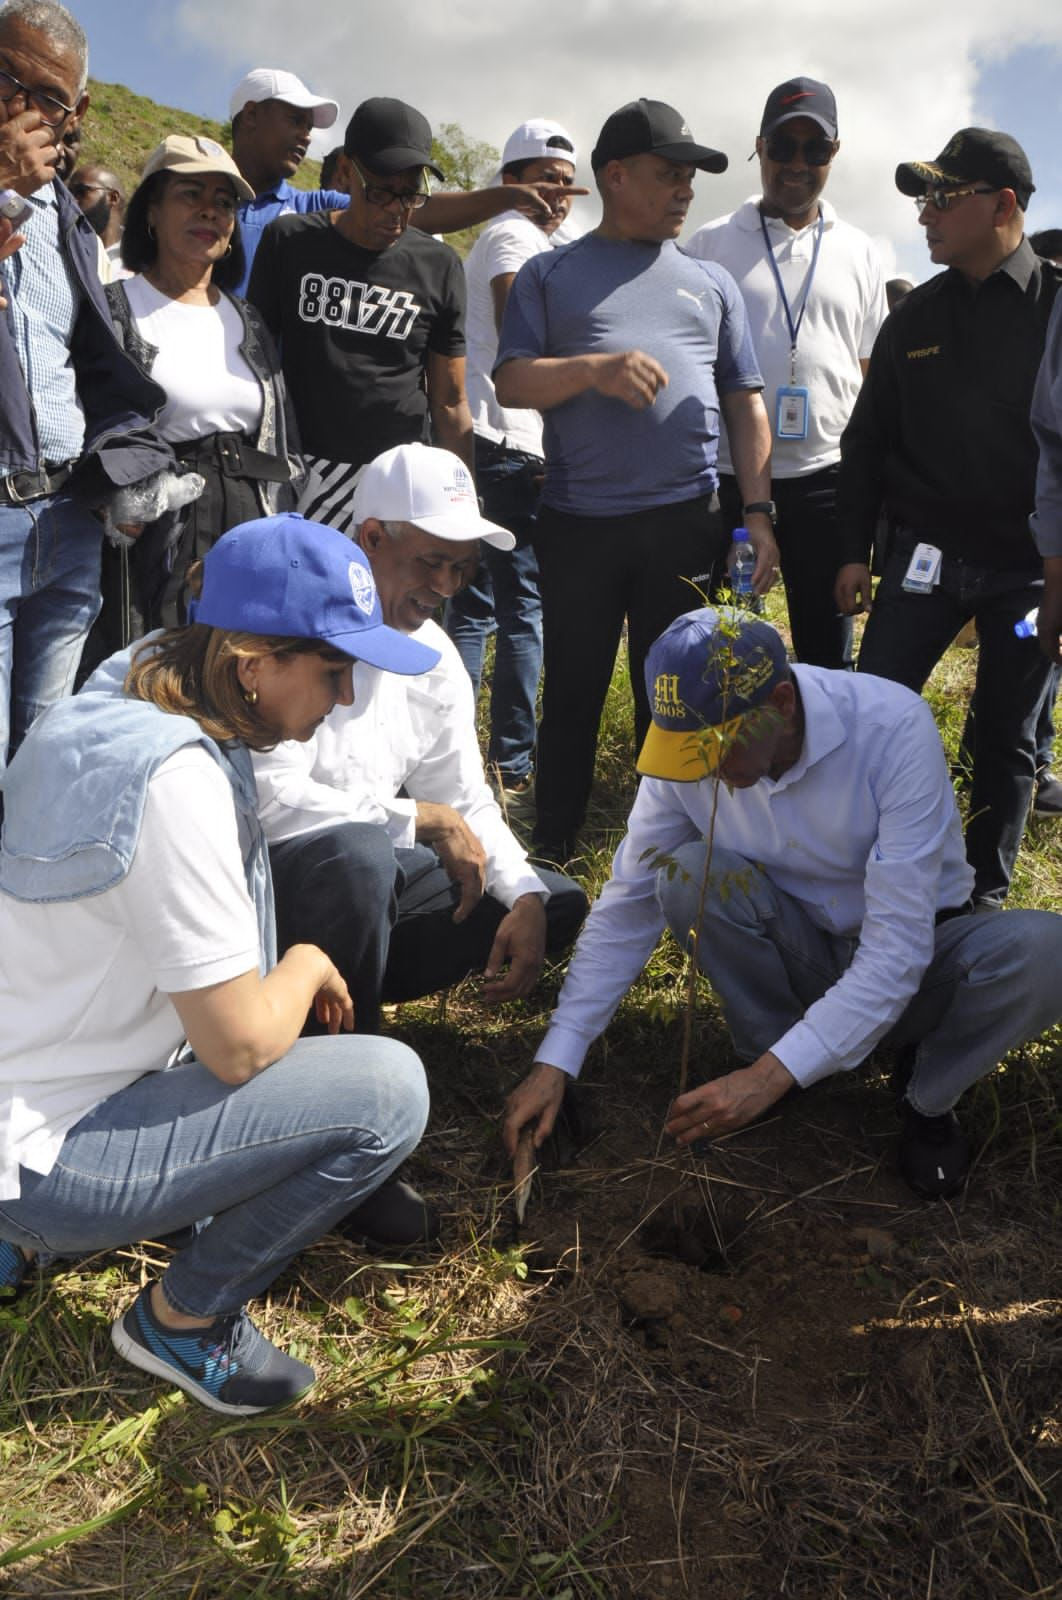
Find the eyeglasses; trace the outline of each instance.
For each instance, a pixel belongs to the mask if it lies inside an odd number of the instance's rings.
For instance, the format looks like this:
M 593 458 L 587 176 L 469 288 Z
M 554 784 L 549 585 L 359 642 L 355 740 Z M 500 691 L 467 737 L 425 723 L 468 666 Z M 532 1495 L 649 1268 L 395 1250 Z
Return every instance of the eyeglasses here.
M 397 202 L 404 211 L 412 211 L 420 208 L 430 199 L 429 191 L 413 190 L 396 190 L 385 186 L 367 183 L 357 163 L 352 161 L 351 165 L 359 180 L 366 200 L 370 204 L 386 208 Z
M 968 187 L 959 189 L 946 190 L 937 188 L 913 197 L 916 208 L 920 212 L 930 205 L 940 212 L 949 210 L 953 201 L 972 195 L 985 195 L 998 193 L 998 190 L 989 188 Z
M 813 167 L 827 166 L 836 154 L 836 142 L 823 137 L 799 140 L 791 135 L 783 133 L 773 133 L 766 139 L 766 154 L 770 160 L 782 164 L 792 161 L 798 151 L 802 152 L 806 165 Z
M 42 90 L 28 87 L 8 72 L 0 70 L 0 102 L 6 104 L 21 94 L 27 106 L 36 110 L 45 124 L 52 127 L 57 126 L 74 113 L 76 108 L 68 106 L 56 97 Z
M 90 192 L 94 191 L 102 193 L 108 192 L 103 185 L 80 182 L 75 184 L 69 185 L 69 191 L 75 198 L 79 199 Z

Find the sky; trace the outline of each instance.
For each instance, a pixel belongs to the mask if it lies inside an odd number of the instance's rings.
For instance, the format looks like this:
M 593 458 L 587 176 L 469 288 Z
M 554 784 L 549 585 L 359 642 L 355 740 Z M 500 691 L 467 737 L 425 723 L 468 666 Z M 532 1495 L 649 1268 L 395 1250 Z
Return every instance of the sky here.
M 393 94 L 419 107 L 434 125 L 457 121 L 468 136 L 500 147 L 516 122 L 535 115 L 557 119 L 573 134 L 585 180 L 597 129 L 614 108 L 641 95 L 670 102 L 682 112 L 698 141 L 727 152 L 731 163 L 725 175 L 700 175 L 689 228 L 733 209 L 758 189 L 756 163 L 748 164 L 764 101 L 772 86 L 802 73 L 829 82 L 837 97 L 841 146 L 826 192 L 842 216 L 874 236 L 888 273 L 920 281 L 931 274 L 914 205 L 896 192 L 893 176 L 898 161 L 937 156 L 954 130 L 973 125 L 1001 128 L 1018 138 L 1028 153 L 1037 187 L 1028 211 L 1028 229 L 1062 226 L 1062 165 L 1056 157 L 1062 80 L 1062 6 L 1051 0 L 875 0 L 734 0 L 729 7 L 712 0 L 541 0 L 530 8 L 503 0 L 352 0 L 305 11 L 291 0 L 71 0 L 89 38 L 91 74 L 183 109 L 224 120 L 232 87 L 253 66 L 285 67 L 341 104 L 340 122 L 317 153 L 340 141 L 342 125 L 363 97 Z M 588 227 L 596 222 L 597 207 L 587 199 L 580 214 Z

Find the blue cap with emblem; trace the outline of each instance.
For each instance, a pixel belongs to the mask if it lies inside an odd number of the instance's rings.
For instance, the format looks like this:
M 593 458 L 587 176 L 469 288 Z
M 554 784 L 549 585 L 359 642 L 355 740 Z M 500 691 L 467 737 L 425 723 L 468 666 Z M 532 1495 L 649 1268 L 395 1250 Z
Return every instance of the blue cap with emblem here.
M 369 664 L 404 675 L 421 674 L 438 664 L 440 653 L 386 625 L 369 562 L 361 550 L 339 531 L 292 512 L 241 523 L 224 534 L 204 557 L 201 595 L 189 605 L 189 621 L 258 635 L 313 639 Z
M 772 689 L 788 675 L 786 648 L 777 630 L 754 615 L 738 609 L 703 607 L 680 616 L 651 644 L 644 669 L 652 720 L 636 764 L 640 774 L 672 781 L 695 782 L 715 773 L 730 747 L 753 729 L 753 714 L 767 712 Z

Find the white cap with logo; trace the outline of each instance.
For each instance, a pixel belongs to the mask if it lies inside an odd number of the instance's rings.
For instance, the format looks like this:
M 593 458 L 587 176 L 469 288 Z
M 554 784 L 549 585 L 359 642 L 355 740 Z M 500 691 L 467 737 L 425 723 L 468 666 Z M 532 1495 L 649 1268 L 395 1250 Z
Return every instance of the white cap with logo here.
M 481 517 L 474 481 L 464 463 L 449 450 L 414 443 L 397 446 L 376 457 L 361 473 L 353 497 L 353 522 L 359 527 L 368 517 L 385 522 L 409 522 L 428 534 L 455 542 L 480 538 L 500 550 L 511 550 L 516 543 L 513 533 Z
M 233 119 L 249 102 L 258 103 L 274 99 L 282 101 L 299 109 L 314 111 L 313 126 L 320 128 L 330 128 L 337 119 L 339 107 L 336 101 L 314 95 L 295 74 L 281 69 L 257 68 L 252 70 L 237 84 L 230 97 L 229 115 Z

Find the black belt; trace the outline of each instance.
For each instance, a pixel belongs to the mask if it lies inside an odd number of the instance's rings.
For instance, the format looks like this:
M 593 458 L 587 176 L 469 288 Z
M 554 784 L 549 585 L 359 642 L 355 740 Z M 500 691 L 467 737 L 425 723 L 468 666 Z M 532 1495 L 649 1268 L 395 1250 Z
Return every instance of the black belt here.
M 223 476 L 271 482 L 290 482 L 291 470 L 288 462 L 276 455 L 259 451 L 241 434 L 218 432 L 173 446 L 175 456 L 182 465 L 194 468 L 199 466 L 216 467 Z
M 973 910 L 973 903 L 971 898 L 961 905 L 953 907 L 948 907 L 938 910 L 935 917 L 935 925 L 938 926 L 945 922 L 960 916 L 971 914 Z
M 35 472 L 17 472 L 0 479 L 0 503 L 16 506 L 58 492 L 70 478 L 73 468 L 71 464 L 47 467 Z

